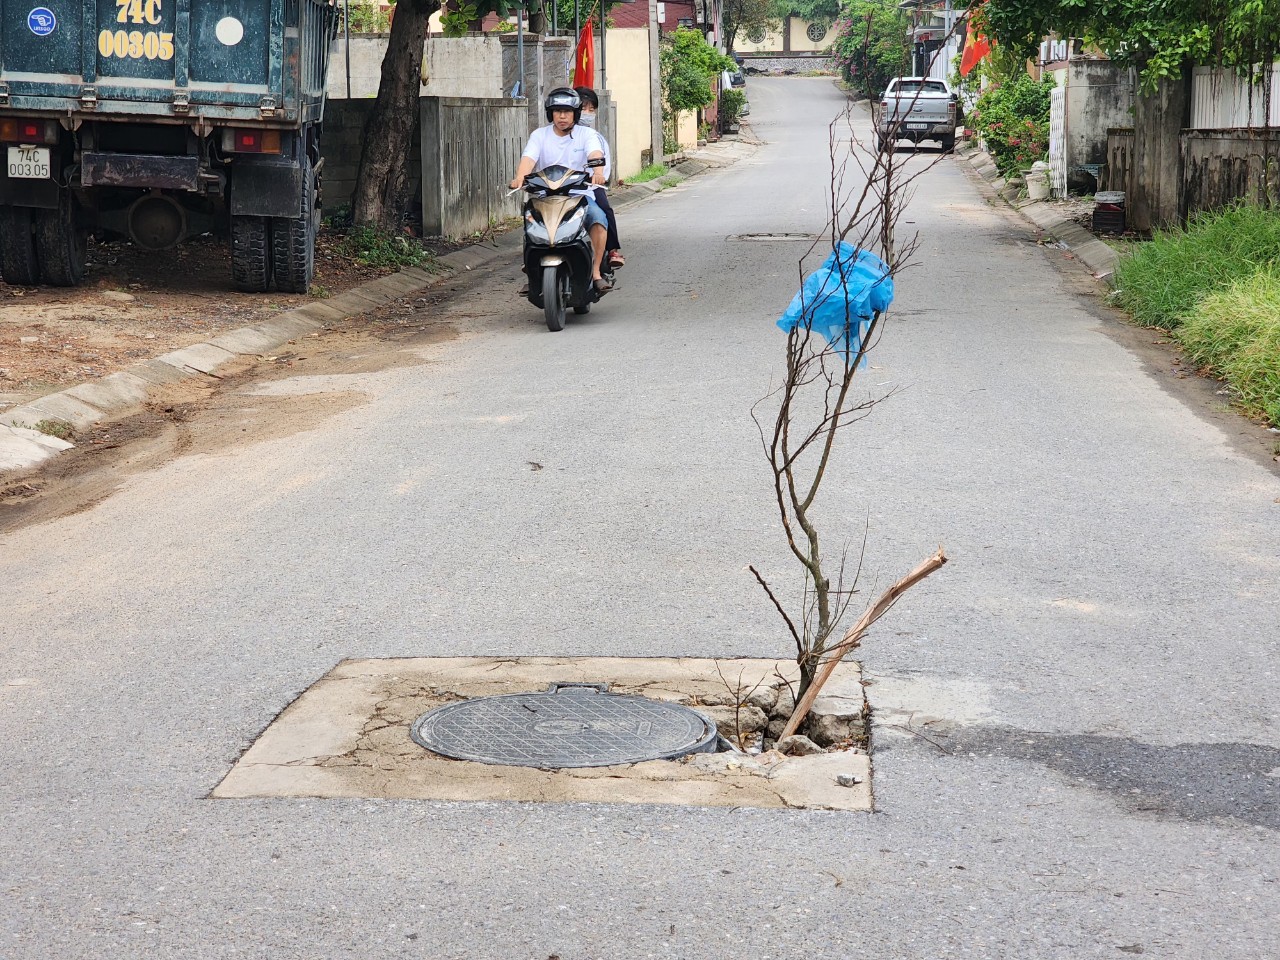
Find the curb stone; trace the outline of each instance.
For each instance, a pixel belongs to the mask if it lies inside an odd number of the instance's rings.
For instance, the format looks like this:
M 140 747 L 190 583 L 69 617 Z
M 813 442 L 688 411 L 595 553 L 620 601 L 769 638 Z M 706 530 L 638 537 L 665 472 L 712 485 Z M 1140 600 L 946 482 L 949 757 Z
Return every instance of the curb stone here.
M 957 149 L 955 155 L 969 163 L 976 174 L 991 184 L 993 188 L 1018 213 L 1047 237 L 1057 241 L 1068 249 L 1100 281 L 1109 282 L 1120 257 L 1115 250 L 1073 221 L 1062 217 L 1051 201 L 1018 201 L 1016 192 L 1000 175 L 993 160 L 986 152 L 971 146 L 966 150 Z
M 0 473 L 34 466 L 75 444 L 33 429 L 41 421 L 58 421 L 80 431 L 139 411 L 153 389 L 184 380 L 218 378 L 217 369 L 243 356 L 258 356 L 299 337 L 324 330 L 397 299 L 416 293 L 468 271 L 478 269 L 520 248 L 520 233 L 512 229 L 491 242 L 462 248 L 438 259 L 445 269 L 432 273 L 419 268 L 407 268 L 352 288 L 326 300 L 308 303 L 251 326 L 227 331 L 208 341 L 200 342 L 133 365 L 111 375 L 40 397 L 15 408 L 0 411 Z M 654 181 L 621 187 L 612 196 L 614 206 L 629 206 L 701 172 L 725 168 L 754 153 L 760 143 L 753 139 L 726 140 L 682 155 L 671 172 Z

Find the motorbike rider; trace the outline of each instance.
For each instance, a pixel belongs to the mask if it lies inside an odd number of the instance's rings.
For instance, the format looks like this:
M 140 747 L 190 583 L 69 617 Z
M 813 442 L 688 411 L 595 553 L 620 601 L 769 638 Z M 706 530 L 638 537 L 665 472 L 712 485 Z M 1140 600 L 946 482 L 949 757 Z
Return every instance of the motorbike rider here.
M 515 175 L 510 185 L 513 190 L 521 187 L 529 173 L 557 165 L 576 170 L 591 170 L 593 185 L 605 183 L 605 149 L 601 137 L 592 130 L 578 125 L 582 111 L 582 100 L 572 88 L 561 87 L 551 91 L 543 104 L 548 123 L 534 130 L 525 147 Z M 590 187 L 573 191 L 586 197 L 587 206 L 585 220 L 589 227 L 593 253 L 592 278 L 596 290 L 601 294 L 613 288 L 612 284 L 602 277 L 601 267 L 606 247 L 608 219 L 592 195 Z
M 608 199 L 607 186 L 611 173 L 611 156 L 607 141 L 601 133 L 601 140 L 604 147 L 605 165 L 605 185 L 594 187 L 594 199 L 605 213 L 608 220 L 608 231 L 606 243 L 606 261 L 610 269 L 616 269 L 625 265 L 618 234 L 616 215 Z M 587 87 L 574 88 L 582 101 L 582 109 L 580 125 L 595 129 L 600 100 L 594 89 Z

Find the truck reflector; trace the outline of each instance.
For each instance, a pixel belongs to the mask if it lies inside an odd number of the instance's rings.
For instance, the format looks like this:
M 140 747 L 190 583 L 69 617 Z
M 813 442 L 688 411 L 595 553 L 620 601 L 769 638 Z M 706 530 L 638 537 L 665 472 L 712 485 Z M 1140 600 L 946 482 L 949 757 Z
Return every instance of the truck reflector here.
M 281 153 L 281 135 L 279 130 L 255 128 L 224 128 L 222 134 L 222 146 L 224 151 L 240 153 L 266 153 L 277 154 Z
M 35 143 L 56 144 L 59 139 L 59 123 L 54 120 L 39 120 L 8 118 L 1 118 L 0 123 L 0 142 L 13 143 Z

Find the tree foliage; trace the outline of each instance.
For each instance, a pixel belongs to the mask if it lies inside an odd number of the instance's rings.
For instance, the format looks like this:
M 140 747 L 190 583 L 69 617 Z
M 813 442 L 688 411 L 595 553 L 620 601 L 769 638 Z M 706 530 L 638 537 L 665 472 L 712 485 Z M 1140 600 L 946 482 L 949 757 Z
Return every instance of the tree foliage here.
M 832 24 L 842 13 L 840 0 L 775 0 L 775 4 L 778 8 L 780 17 L 789 15 L 811 23 Z
M 1077 37 L 1096 45 L 1113 58 L 1136 66 L 1144 89 L 1151 90 L 1162 78 L 1178 76 L 1188 62 L 1232 66 L 1251 73 L 1257 65 L 1273 63 L 1280 55 L 1280 0 L 986 0 L 980 12 L 996 42 L 1011 47 L 1020 55 L 1029 56 L 1045 36 Z
M 723 0 L 721 11 L 725 49 L 732 53 L 738 37 L 756 30 L 765 30 L 778 29 L 781 19 L 776 0 Z
M 714 102 L 711 80 L 722 71 L 736 69 L 736 63 L 729 57 L 721 54 L 708 44 L 703 34 L 699 30 L 680 28 L 663 39 L 660 54 L 660 72 L 665 105 L 675 112 L 704 108 Z
M 909 24 L 905 13 L 895 5 L 887 5 L 868 0 L 844 0 L 840 15 L 835 24 L 835 37 L 831 49 L 846 81 L 855 85 L 868 97 L 880 96 L 889 80 L 904 73 L 910 61 L 908 34 Z

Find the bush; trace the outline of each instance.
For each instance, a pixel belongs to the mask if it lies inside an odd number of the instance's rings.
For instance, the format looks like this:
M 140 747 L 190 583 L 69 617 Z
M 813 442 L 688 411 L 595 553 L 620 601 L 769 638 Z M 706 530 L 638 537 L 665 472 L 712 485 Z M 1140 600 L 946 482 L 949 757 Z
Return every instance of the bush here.
M 905 12 L 895 4 L 887 4 L 873 0 L 846 0 L 833 27 L 834 38 L 830 48 L 844 80 L 866 96 L 877 97 L 883 92 L 889 80 L 908 72 L 910 64 L 910 47 L 907 39 L 910 25 Z
M 746 102 L 746 95 L 744 91 L 736 89 L 728 89 L 721 92 L 719 106 L 719 118 L 721 125 L 726 127 L 737 122 L 741 114 L 742 109 Z
M 377 267 L 391 267 L 422 266 L 432 256 L 419 242 L 405 235 L 383 233 L 371 227 L 357 227 L 345 238 L 340 248 L 342 253 L 363 265 Z
M 1196 215 L 1185 228 L 1157 232 L 1151 241 L 1138 246 L 1133 253 L 1121 260 L 1116 271 L 1117 300 L 1140 324 L 1174 329 L 1195 311 L 1200 300 L 1275 264 L 1280 258 L 1280 214 L 1243 204 L 1212 213 Z
M 1248 415 L 1266 417 L 1272 424 L 1280 425 L 1280 278 L 1275 269 L 1270 268 L 1232 283 L 1200 300 L 1196 309 L 1174 333 L 1190 359 L 1226 381 Z
M 1036 161 L 1047 159 L 1051 92 L 1055 83 L 1049 75 L 1037 82 L 1023 71 L 1008 80 L 993 83 L 985 89 L 976 102 L 970 116 L 1001 173 L 1006 176 L 1029 167 Z

